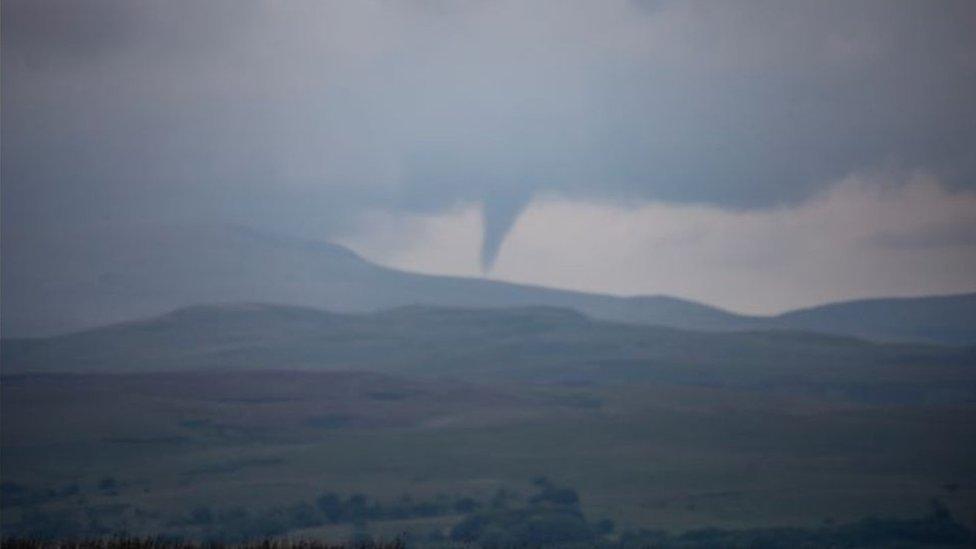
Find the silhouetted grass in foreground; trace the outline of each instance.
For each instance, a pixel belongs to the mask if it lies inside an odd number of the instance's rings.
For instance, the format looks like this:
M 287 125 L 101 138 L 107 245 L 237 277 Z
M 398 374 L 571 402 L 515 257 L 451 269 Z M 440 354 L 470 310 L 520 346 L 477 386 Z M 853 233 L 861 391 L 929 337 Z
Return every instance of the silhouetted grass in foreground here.
M 226 548 L 245 549 L 404 549 L 405 545 L 401 540 L 352 542 L 334 544 L 315 540 L 269 540 L 228 544 L 217 542 L 208 542 L 202 543 L 164 538 L 120 538 L 77 540 L 42 540 L 23 538 L 12 538 L 1 540 L 0 545 L 3 549 L 222 549 Z

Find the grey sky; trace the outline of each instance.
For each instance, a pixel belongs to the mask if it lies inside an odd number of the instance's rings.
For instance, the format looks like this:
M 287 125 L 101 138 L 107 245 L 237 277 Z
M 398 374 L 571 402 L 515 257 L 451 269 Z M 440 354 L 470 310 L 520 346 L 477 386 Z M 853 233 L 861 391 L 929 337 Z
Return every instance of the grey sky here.
M 406 215 L 438 215 L 473 204 L 485 208 L 481 261 L 491 265 L 506 233 L 535 197 L 554 194 L 570 200 L 638 207 L 643 203 L 696 204 L 736 211 L 798 206 L 847 176 L 869 170 L 929 174 L 950 190 L 976 188 L 976 8 L 972 1 L 568 2 L 317 2 L 4 0 L 2 19 L 2 225 L 6 265 L 26 272 L 55 268 L 59 235 L 148 220 L 163 224 L 229 222 L 313 238 L 351 238 L 374 210 Z M 878 246 L 924 247 L 932 235 L 895 234 Z M 972 227 L 956 228 L 962 242 L 972 242 Z

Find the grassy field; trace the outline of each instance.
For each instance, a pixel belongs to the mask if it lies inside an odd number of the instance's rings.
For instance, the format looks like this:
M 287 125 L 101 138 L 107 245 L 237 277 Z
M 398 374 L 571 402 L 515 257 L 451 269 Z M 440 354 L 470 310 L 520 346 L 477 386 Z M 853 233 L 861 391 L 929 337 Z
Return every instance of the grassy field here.
M 469 497 L 485 502 L 501 488 L 523 495 L 531 491 L 530 480 L 541 475 L 577 490 L 587 517 L 614 519 L 619 528 L 661 528 L 674 531 L 703 527 L 815 526 L 876 515 L 909 517 L 924 513 L 930 500 L 937 497 L 968 526 L 976 516 L 976 417 L 972 406 L 882 406 L 833 400 L 779 396 L 753 391 L 647 383 L 601 385 L 503 384 L 481 385 L 364 373 L 266 372 L 8 376 L 2 381 L 4 529 L 33 512 L 89 512 L 139 535 L 163 532 L 194 534 L 175 519 L 202 505 L 217 511 L 237 506 L 257 511 L 312 501 L 323 493 L 362 494 L 379 501 Z M 419 520 L 373 521 L 365 527 L 372 535 L 448 528 L 459 519 L 449 515 Z M 349 524 L 294 532 L 340 538 L 353 534 Z

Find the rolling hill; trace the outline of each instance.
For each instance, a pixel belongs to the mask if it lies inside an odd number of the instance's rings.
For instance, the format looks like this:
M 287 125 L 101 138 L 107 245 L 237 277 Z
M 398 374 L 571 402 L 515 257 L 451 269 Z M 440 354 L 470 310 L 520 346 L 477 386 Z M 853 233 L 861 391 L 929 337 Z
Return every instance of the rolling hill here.
M 441 308 L 413 306 L 366 314 L 336 313 L 299 307 L 256 304 L 228 304 L 189 307 L 158 317 L 49 338 L 5 339 L 1 349 L 4 374 L 52 372 L 155 372 L 185 370 L 299 369 L 369 371 L 478 380 L 585 384 L 647 380 L 694 385 L 745 387 L 821 393 L 833 391 L 869 400 L 971 400 L 976 398 L 976 353 L 975 349 L 899 344 L 876 344 L 846 337 L 784 331 L 704 332 L 594 320 L 573 310 L 548 307 L 497 309 Z
M 47 336 L 155 315 L 200 303 L 253 301 L 320 308 L 344 312 L 368 312 L 410 305 L 473 307 L 549 306 L 574 309 L 597 319 L 697 330 L 732 331 L 767 329 L 797 329 L 862 337 L 884 341 L 910 341 L 965 345 L 976 343 L 976 294 L 956 296 L 843 303 L 771 317 L 740 315 L 691 301 L 665 296 L 622 297 L 561 290 L 480 279 L 416 274 L 374 265 L 341 245 L 273 236 L 238 227 L 202 227 L 161 229 L 155 226 L 144 231 L 117 232 L 104 239 L 64 239 L 65 250 L 32 250 L 22 257 L 19 250 L 10 250 L 3 271 L 2 329 L 4 337 Z M 47 269 L 27 268 L 38 261 L 48 265 Z
M 777 324 L 791 328 L 828 333 L 842 333 L 864 338 L 885 341 L 928 341 L 949 344 L 973 344 L 976 340 L 976 293 L 960 295 L 938 296 L 919 298 L 896 298 L 860 300 L 831 304 L 789 312 L 774 318 Z

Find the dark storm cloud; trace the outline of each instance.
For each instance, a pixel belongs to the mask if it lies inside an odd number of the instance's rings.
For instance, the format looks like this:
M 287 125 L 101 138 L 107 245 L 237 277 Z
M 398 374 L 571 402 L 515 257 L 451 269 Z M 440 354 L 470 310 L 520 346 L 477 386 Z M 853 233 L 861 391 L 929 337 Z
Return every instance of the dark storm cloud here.
M 539 192 L 558 192 L 586 199 L 707 203 L 736 208 L 759 208 L 797 202 L 852 171 L 878 168 L 928 171 L 953 186 L 974 186 L 976 171 L 976 10 L 971 2 L 474 2 L 457 4 L 378 2 L 168 2 L 9 0 L 3 3 L 3 233 L 6 246 L 109 223 L 151 219 L 165 224 L 217 220 L 321 237 L 348 231 L 362 212 L 374 208 L 433 213 L 466 202 L 484 202 L 486 268 L 524 204 Z

